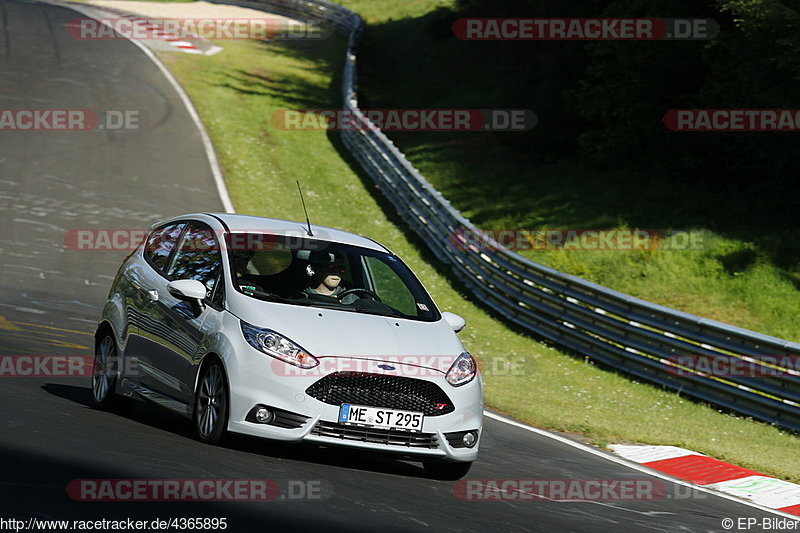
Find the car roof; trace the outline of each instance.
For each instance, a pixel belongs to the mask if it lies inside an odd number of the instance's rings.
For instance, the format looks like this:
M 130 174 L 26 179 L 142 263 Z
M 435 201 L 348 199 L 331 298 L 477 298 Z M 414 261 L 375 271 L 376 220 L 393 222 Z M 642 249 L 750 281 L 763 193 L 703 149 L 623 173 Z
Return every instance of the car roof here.
M 196 213 L 171 218 L 170 220 L 203 219 L 210 216 L 215 218 L 224 224 L 232 232 L 246 232 L 253 231 L 286 236 L 306 236 L 307 228 L 306 224 L 302 222 L 255 216 L 225 213 Z M 352 245 L 384 252 L 391 253 L 389 249 L 371 239 L 342 230 L 319 225 L 311 224 L 313 238 L 318 240 Z

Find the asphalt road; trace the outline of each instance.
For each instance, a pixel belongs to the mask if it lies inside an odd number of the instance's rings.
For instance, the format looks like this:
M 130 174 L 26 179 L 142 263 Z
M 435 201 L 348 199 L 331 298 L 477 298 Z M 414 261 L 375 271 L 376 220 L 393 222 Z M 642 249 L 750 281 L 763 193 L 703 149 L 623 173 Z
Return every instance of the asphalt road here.
M 454 496 L 454 483 L 427 479 L 418 463 L 336 449 L 284 445 L 240 437 L 219 448 L 192 440 L 190 422 L 141 403 L 124 416 L 90 409 L 89 378 L 37 377 L 0 378 L 0 519 L 115 520 L 130 518 L 149 521 L 179 517 L 226 517 L 229 532 L 329 530 L 379 531 L 722 531 L 721 518 L 772 516 L 729 500 L 665 483 L 666 497 L 650 501 L 464 501 Z M 36 1 L 0 1 L 0 109 L 75 109 L 139 111 L 140 129 L 57 132 L 0 132 L 0 258 L 0 355 L 84 356 L 92 353 L 92 333 L 112 279 L 125 251 L 75 251 L 64 243 L 71 231 L 82 229 L 142 228 L 159 219 L 183 212 L 222 209 L 198 132 L 178 97 L 157 68 L 136 46 L 124 40 L 82 41 L 69 37 L 64 25 L 80 14 Z M 480 458 L 468 476 L 472 479 L 603 480 L 645 480 L 654 478 L 530 432 L 487 419 Z M 268 479 L 277 481 L 287 498 L 266 502 L 92 502 L 72 500 L 65 489 L 73 479 Z M 290 499 L 290 486 L 316 490 L 311 499 Z

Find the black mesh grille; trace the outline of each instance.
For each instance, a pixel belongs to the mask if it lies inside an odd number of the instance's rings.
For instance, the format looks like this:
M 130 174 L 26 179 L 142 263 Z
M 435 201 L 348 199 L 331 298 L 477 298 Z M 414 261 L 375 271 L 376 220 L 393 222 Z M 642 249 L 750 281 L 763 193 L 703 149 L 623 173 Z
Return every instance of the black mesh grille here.
M 288 429 L 294 429 L 302 427 L 305 424 L 309 417 L 287 411 L 276 409 L 274 409 L 275 416 L 274 420 L 269 424 L 271 425 Z
M 437 448 L 437 440 L 435 434 L 412 432 L 396 430 L 377 429 L 345 425 L 332 422 L 319 421 L 312 430 L 311 434 L 326 437 L 380 444 L 433 449 Z
M 438 416 L 453 412 L 455 408 L 447 395 L 434 383 L 412 378 L 379 374 L 348 372 L 337 372 L 324 377 L 305 390 L 307 394 L 327 404 L 336 405 L 347 403 L 372 407 L 391 408 L 417 412 L 421 412 L 426 416 Z

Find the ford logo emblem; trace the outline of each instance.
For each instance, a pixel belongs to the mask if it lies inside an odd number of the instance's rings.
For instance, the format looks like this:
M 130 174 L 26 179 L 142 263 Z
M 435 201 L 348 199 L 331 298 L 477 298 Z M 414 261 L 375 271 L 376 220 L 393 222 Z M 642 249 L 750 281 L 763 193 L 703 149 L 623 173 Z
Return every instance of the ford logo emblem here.
M 395 367 L 388 364 L 381 364 L 377 366 L 379 367 L 378 368 L 384 369 L 382 370 L 392 371 L 396 369 Z

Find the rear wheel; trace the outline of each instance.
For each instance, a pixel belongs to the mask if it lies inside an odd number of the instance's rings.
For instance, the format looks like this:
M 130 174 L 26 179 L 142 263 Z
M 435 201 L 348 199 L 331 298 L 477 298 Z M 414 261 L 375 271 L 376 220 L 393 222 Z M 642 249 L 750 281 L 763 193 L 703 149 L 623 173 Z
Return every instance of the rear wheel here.
M 128 398 L 121 397 L 115 393 L 116 385 L 116 371 L 117 353 L 116 344 L 111 334 L 106 333 L 96 342 L 92 378 L 92 391 L 94 407 L 105 410 L 123 410 L 129 406 L 132 401 Z
M 218 361 L 213 361 L 203 368 L 200 378 L 195 400 L 194 417 L 195 430 L 200 441 L 212 444 L 219 443 L 225 433 L 228 419 L 228 397 L 227 384 L 223 368 Z
M 469 471 L 473 463 L 471 462 L 444 462 L 424 461 L 423 466 L 427 474 L 436 479 L 445 480 L 458 480 L 465 476 Z

